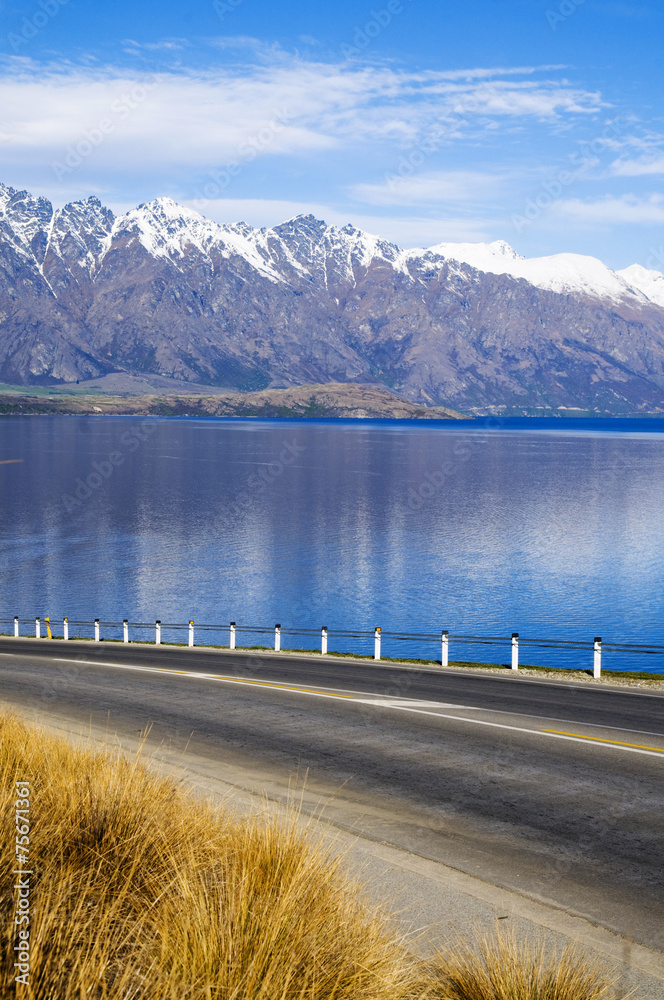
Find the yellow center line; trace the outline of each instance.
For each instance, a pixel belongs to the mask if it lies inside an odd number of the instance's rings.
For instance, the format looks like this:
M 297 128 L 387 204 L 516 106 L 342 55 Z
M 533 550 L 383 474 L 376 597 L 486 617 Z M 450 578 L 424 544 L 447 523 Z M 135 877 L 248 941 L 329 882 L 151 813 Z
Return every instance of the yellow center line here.
M 251 685 L 300 693 L 315 694 L 323 694 L 327 697 L 340 698 L 353 700 L 355 696 L 336 693 L 331 693 L 323 689 L 323 691 L 296 686 L 292 686 L 262 681 L 239 679 L 222 675 L 201 675 L 194 672 L 187 672 L 194 676 L 206 676 L 211 678 L 234 683 L 240 683 L 244 685 Z
M 25 460 L 21 459 L 10 459 L 6 460 L 0 460 L 0 465 L 21 463 Z
M 180 670 L 176 668 L 153 667 L 145 665 L 134 665 L 114 663 L 97 660 L 71 660 L 67 658 L 53 658 L 57 662 L 69 662 L 88 665 L 106 666 L 143 672 L 149 672 L 161 674 L 174 674 L 207 680 L 212 679 L 227 683 L 243 686 L 247 685 L 313 695 L 328 698 L 337 698 L 355 700 L 356 695 L 351 695 L 332 692 L 326 690 L 311 689 L 298 686 L 287 685 L 264 681 L 234 677 L 227 675 L 216 675 L 194 671 Z
M 541 732 L 571 737 L 595 742 L 646 750 L 657 753 L 664 753 L 664 749 L 654 747 L 635 744 L 619 741 L 604 739 L 598 737 L 575 733 L 571 733 L 567 732 L 548 729 L 542 729 Z
M 341 699 L 350 700 L 359 705 L 364 704 L 441 719 L 446 719 L 472 725 L 532 735 L 547 735 L 562 739 L 577 741 L 588 741 L 600 746 L 613 747 L 629 752 L 650 755 L 664 754 L 664 749 L 651 747 L 556 730 L 527 728 L 416 707 L 406 704 L 373 697 L 367 698 L 360 697 L 356 694 L 346 694 L 333 692 L 328 689 L 314 689 L 259 680 L 168 668 L 133 664 L 123 664 L 98 660 L 83 660 L 64 658 L 53 658 L 54 662 L 67 662 L 132 671 L 165 675 L 182 675 L 203 680 L 217 680 L 223 683 L 241 686 L 253 686 L 304 694 L 325 699 Z

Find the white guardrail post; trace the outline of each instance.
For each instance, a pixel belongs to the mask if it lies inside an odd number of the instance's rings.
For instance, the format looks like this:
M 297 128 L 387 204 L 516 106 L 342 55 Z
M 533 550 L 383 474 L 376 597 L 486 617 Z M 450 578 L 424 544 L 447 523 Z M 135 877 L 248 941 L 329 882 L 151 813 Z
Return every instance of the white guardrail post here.
M 602 639 L 597 635 L 593 641 L 593 679 L 600 679 L 602 667 Z M 516 672 L 519 668 L 519 633 L 514 631 L 511 635 L 511 669 Z M 449 633 L 446 629 L 441 631 L 441 667 L 449 667 Z M 381 659 L 381 628 L 376 626 L 374 632 L 374 651 L 373 658 L 377 661 Z M 321 629 L 320 651 L 323 656 L 328 653 L 328 627 L 324 625 Z M 274 651 L 281 652 L 281 624 L 277 623 L 274 628 Z M 236 650 L 236 622 L 230 622 L 229 649 Z M 194 619 L 188 622 L 188 647 L 194 647 Z M 160 645 L 162 641 L 161 620 L 155 620 L 155 644 Z M 40 616 L 35 616 L 35 638 L 40 639 L 42 635 L 42 621 Z M 100 642 L 100 618 L 94 618 L 94 642 Z M 123 643 L 129 643 L 129 619 L 123 619 Z M 17 639 L 20 635 L 20 618 L 16 614 L 13 619 L 13 634 Z M 69 618 L 63 617 L 63 640 L 69 641 Z M 49 616 L 44 621 L 48 638 L 52 638 Z

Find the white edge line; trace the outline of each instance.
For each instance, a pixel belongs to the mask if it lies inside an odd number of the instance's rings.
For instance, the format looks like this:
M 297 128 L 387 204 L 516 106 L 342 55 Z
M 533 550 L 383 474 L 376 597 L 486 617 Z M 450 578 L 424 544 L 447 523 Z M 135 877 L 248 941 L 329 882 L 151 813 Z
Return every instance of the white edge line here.
M 615 732 L 630 733 L 640 735 L 652 735 L 658 737 L 662 737 L 662 733 L 651 731 L 637 730 L 596 723 L 584 723 L 577 720 L 570 720 L 558 717 L 532 716 L 527 717 L 540 719 L 544 721 L 560 722 L 566 725 L 591 725 L 595 728 L 601 728 Z M 632 696 L 638 696 L 652 699 L 661 698 L 662 696 L 655 693 L 649 692 L 642 690 L 635 690 L 625 687 L 619 687 L 615 686 L 609 689 L 605 688 L 594 689 L 604 691 L 608 690 L 622 694 L 628 694 Z M 526 714 L 508 710 L 488 709 L 476 706 L 461 705 L 452 707 L 457 707 L 463 711 L 487 711 L 493 714 L 504 714 L 514 716 L 520 716 Z M 384 697 L 377 693 L 371 692 L 370 693 L 355 691 L 343 688 L 341 689 L 333 688 L 329 690 L 378 698 Z M 49 657 L 52 661 L 62 662 L 85 663 L 94 664 L 102 661 L 86 661 L 67 658 L 61 658 Z M 408 663 L 400 664 L 395 665 L 401 669 L 417 673 L 422 668 L 410 666 Z M 454 670 L 450 668 L 450 673 L 457 677 L 463 677 L 467 674 L 462 671 Z M 260 651 L 275 658 L 277 655 L 270 650 Z M 0 656 L 15 656 L 15 653 L 0 652 Z M 547 682 L 534 679 L 533 683 L 541 684 L 554 682 Z M 209 651 L 207 647 L 197 647 L 197 651 Z M 105 663 L 104 665 L 121 667 L 122 664 Z M 567 686 L 574 685 L 574 682 L 565 681 Z M 503 680 L 507 680 L 508 678 L 498 676 L 497 679 Z M 581 685 L 585 691 L 589 689 L 585 685 Z M 417 699 L 418 702 L 424 703 L 424 699 Z M 225 648 L 220 652 L 231 652 Z M 445 676 L 445 674 L 439 673 L 438 676 Z M 0 638 L 8 638 L 8 636 L 0 636 Z M 300 656 L 301 654 L 295 653 L 294 656 Z M 161 668 L 151 668 L 158 671 Z M 212 677 L 217 675 L 204 675 Z M 19 637 L 22 638 L 34 638 L 32 637 Z M 577 682 L 576 687 L 581 686 Z M 446 707 L 447 703 L 441 703 Z M 432 672 L 429 668 L 424 668 Z M 479 676 L 479 673 L 474 676 Z
M 664 755 L 664 751 L 650 750 L 614 744 L 595 739 L 547 732 L 537 729 L 531 729 L 503 724 L 399 705 L 393 705 L 382 700 L 357 698 L 350 696 L 343 697 L 336 694 L 313 691 L 291 685 L 283 685 L 258 681 L 252 679 L 230 678 L 217 675 L 195 672 L 98 661 L 75 660 L 63 658 L 53 658 L 53 662 L 64 662 L 98 666 L 104 666 L 141 672 L 156 673 L 174 676 L 186 676 L 242 686 L 258 687 L 268 690 L 279 690 L 332 700 L 344 700 L 357 704 L 363 704 L 423 715 L 487 727 L 576 742 L 581 744 L 657 757 L 661 759 Z
M 412 699 L 413 707 L 422 706 L 437 706 L 441 708 L 454 708 L 460 711 L 487 712 L 512 716 L 523 716 L 541 721 L 559 722 L 568 725 L 586 725 L 615 732 L 643 735 L 664 736 L 661 732 L 639 730 L 596 723 L 585 723 L 578 720 L 571 720 L 558 717 L 551 717 L 535 715 L 514 711 L 484 708 L 480 706 L 474 706 L 435 702 L 423 699 Z M 375 699 L 376 706 L 385 701 L 385 707 L 403 707 L 410 708 L 410 706 L 399 706 L 390 702 L 385 696 L 375 692 L 362 692 L 347 688 L 329 688 L 325 691 L 338 692 L 347 695 L 357 695 L 366 700 Z M 173 668 L 147 667 L 155 672 L 194 674 L 212 679 L 224 679 L 219 675 L 202 674 L 196 671 L 178 671 Z M 53 661 L 104 665 L 114 667 L 122 667 L 128 665 L 102 661 L 87 661 L 76 659 L 51 657 Z M 228 678 L 228 683 L 248 681 L 252 684 L 260 683 L 250 678 Z M 396 703 L 407 699 L 395 699 Z M 275 685 L 282 682 L 274 681 Z M 143 669 L 136 666 L 135 669 Z
M 507 725 L 442 713 L 430 712 L 420 709 L 396 706 L 389 706 L 395 710 L 407 711 L 413 713 L 466 722 L 472 724 L 537 735 L 576 742 L 583 744 L 659 757 L 664 757 L 664 750 L 650 750 L 620 745 L 603 741 L 599 738 L 587 737 L 578 737 L 548 732 L 541 730 Z M 593 724 L 577 723 L 577 725 L 586 725 L 590 726 Z M 367 704 L 375 704 L 372 702 L 363 702 Z

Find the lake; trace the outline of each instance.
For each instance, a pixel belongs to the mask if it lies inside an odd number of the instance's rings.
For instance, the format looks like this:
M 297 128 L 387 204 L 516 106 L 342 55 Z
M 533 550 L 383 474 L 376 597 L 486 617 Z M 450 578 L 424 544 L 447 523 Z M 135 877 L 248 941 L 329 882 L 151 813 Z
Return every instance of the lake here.
M 0 417 L 1 550 L 0 617 L 93 619 L 206 623 L 330 627 L 330 648 L 371 653 L 372 640 L 335 637 L 335 629 L 399 631 L 503 636 L 518 630 L 522 637 L 664 643 L 664 420 L 609 420 L 323 421 L 65 416 Z M 589 653 L 523 650 L 522 661 L 591 667 Z M 605 654 L 605 668 L 664 670 L 660 656 Z M 383 654 L 439 657 L 439 646 L 384 639 Z M 507 650 L 450 643 L 450 657 L 505 661 Z M 284 637 L 284 645 L 310 645 Z M 270 643 L 270 635 L 250 641 Z

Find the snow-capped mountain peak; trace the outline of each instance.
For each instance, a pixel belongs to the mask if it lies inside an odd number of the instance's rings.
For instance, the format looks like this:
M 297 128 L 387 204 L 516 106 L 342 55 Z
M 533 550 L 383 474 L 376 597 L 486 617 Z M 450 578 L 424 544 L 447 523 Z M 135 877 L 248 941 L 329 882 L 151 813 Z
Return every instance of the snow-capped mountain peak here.
M 25 190 L 21 191 L 3 185 L 0 189 L 0 218 L 9 225 L 20 249 L 33 254 L 39 266 L 43 262 L 54 214 L 52 204 L 42 196 L 35 197 Z
M 499 240 L 491 243 L 458 243 L 442 242 L 433 246 L 411 252 L 415 254 L 431 254 L 468 264 L 480 270 L 491 270 L 491 265 L 501 268 L 507 268 L 510 262 L 524 259 L 506 242 Z M 505 271 L 499 270 L 494 273 L 508 273 Z
M 404 252 L 404 258 L 412 260 L 422 259 L 429 263 L 443 262 L 452 260 L 486 273 L 499 274 L 525 280 L 536 287 L 567 295 L 575 295 L 614 302 L 642 300 L 643 296 L 652 298 L 635 279 L 627 280 L 623 272 L 615 272 L 597 258 L 571 253 L 563 253 L 543 257 L 525 258 L 520 255 L 505 241 L 496 241 L 492 243 L 440 243 L 426 249 L 419 249 Z M 646 284 L 652 289 L 655 285 L 656 278 Z M 660 305 L 664 303 L 650 299 Z
M 660 271 L 646 268 L 638 264 L 634 264 L 626 268 L 615 272 L 620 276 L 633 288 L 641 292 L 652 302 L 664 307 L 664 275 Z
M 383 260 L 395 264 L 401 250 L 395 245 L 348 224 L 342 227 L 327 224 L 311 215 L 299 215 L 272 229 L 261 231 L 266 251 L 277 265 L 284 265 L 323 283 L 326 288 L 341 283 L 356 285 L 358 272 L 368 268 L 374 260 Z
M 527 259 L 523 258 L 507 262 L 505 269 L 498 273 L 507 273 L 514 277 L 525 279 L 535 286 L 563 294 L 570 294 L 616 302 L 635 297 L 627 282 L 597 258 L 571 253 L 563 253 L 544 257 Z
M 137 231 L 141 242 L 147 251 L 154 256 L 181 256 L 187 243 L 200 246 L 200 237 L 204 231 L 215 228 L 215 224 L 208 221 L 204 217 L 190 209 L 180 206 L 170 198 L 161 197 L 147 204 L 142 204 L 117 219 L 114 228 L 114 233 Z
M 516 250 L 509 244 L 505 241 L 501 240 L 497 240 L 487 245 L 496 255 L 517 260 L 518 259 L 523 259 L 522 255 L 518 254 Z
M 49 201 L 0 185 L 0 376 L 2 381 L 47 384 L 97 377 L 111 371 L 144 372 L 243 390 L 271 385 L 382 381 L 416 401 L 446 403 L 472 412 L 487 406 L 533 410 L 581 407 L 599 413 L 664 412 L 664 275 L 635 265 L 617 273 L 595 258 L 570 253 L 524 260 L 508 243 L 440 243 L 427 249 L 406 250 L 351 225 L 333 226 L 311 216 L 298 216 L 275 228 L 255 229 L 243 223 L 219 224 L 168 198 L 158 198 L 116 218 L 94 196 L 54 211 Z
M 120 217 L 116 218 L 111 239 L 124 234 L 130 239 L 137 238 L 148 254 L 156 258 L 166 258 L 177 266 L 193 252 L 197 252 L 209 261 L 213 250 L 225 258 L 241 256 L 256 270 L 273 281 L 283 280 L 257 251 L 253 241 L 243 225 L 221 225 L 208 219 L 193 209 L 182 206 L 169 197 L 160 197 L 147 204 L 142 204 Z
M 73 245 L 79 246 L 90 275 L 98 273 L 107 252 L 119 239 L 130 245 L 135 239 L 152 258 L 168 260 L 179 268 L 191 254 L 201 255 L 212 268 L 212 258 L 240 259 L 253 270 L 279 284 L 307 278 L 326 287 L 354 284 L 374 261 L 386 264 L 412 281 L 422 280 L 421 266 L 430 271 L 452 261 L 472 268 L 476 271 L 524 280 L 533 286 L 569 296 L 637 306 L 648 302 L 664 309 L 664 274 L 635 265 L 616 272 L 594 257 L 568 253 L 525 259 L 504 239 L 482 244 L 442 242 L 426 248 L 403 250 L 392 243 L 348 224 L 341 227 L 330 225 L 312 215 L 298 215 L 273 228 L 257 230 L 243 223 L 219 224 L 163 195 L 116 218 L 95 196 L 70 204 L 55 212 L 46 199 L 0 184 L 0 221 L 10 228 L 17 251 L 32 256 L 40 269 L 48 252 L 71 257 Z

